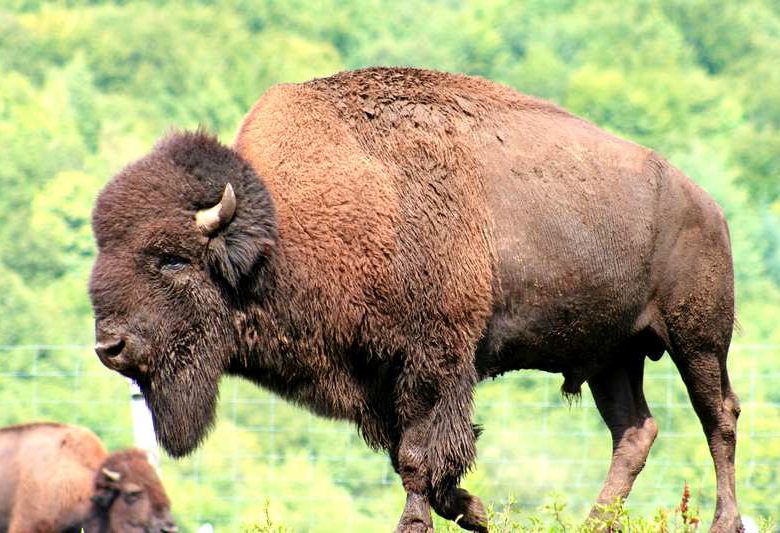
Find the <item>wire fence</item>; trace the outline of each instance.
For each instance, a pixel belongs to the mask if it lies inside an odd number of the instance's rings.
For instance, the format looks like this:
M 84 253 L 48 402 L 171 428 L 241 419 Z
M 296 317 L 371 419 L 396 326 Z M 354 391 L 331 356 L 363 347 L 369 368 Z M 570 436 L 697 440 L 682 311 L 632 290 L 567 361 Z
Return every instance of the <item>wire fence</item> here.
M 403 490 L 385 455 L 369 451 L 351 425 L 315 417 L 240 379 L 223 379 L 217 427 L 199 451 L 180 461 L 162 456 L 162 477 L 184 530 L 193 530 L 206 522 L 221 531 L 237 531 L 266 520 L 266 513 L 294 531 L 362 531 L 391 529 L 403 505 Z M 514 373 L 478 386 L 475 420 L 486 428 L 479 442 L 477 466 L 463 484 L 498 508 L 511 497 L 520 511 L 532 511 L 558 494 L 573 517 L 582 519 L 599 490 L 609 464 L 611 440 L 586 389 L 580 401 L 570 405 L 560 395 L 561 378 L 557 375 L 529 371 Z M 100 435 L 110 450 L 135 444 L 129 383 L 101 366 L 89 347 L 76 345 L 0 346 L 0 425 L 46 420 L 85 425 Z M 627 507 L 647 517 L 660 508 L 671 509 L 678 503 L 684 482 L 690 485 L 706 522 L 714 510 L 714 474 L 705 439 L 678 374 L 667 356 L 657 363 L 648 363 L 645 380 L 646 396 L 661 431 L 645 468 L 635 486 Z M 732 383 L 742 402 L 738 433 L 737 490 L 743 515 L 780 517 L 780 357 L 780 345 L 734 344 L 728 361 Z

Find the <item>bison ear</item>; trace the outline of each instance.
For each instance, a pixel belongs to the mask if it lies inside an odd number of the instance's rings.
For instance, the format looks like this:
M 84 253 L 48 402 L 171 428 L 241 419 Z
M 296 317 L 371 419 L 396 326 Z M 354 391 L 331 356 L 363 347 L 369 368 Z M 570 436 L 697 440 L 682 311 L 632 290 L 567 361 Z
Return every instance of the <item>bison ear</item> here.
M 119 491 L 118 484 L 121 478 L 121 473 L 110 469 L 106 467 L 102 467 L 97 477 L 95 487 L 95 493 L 91 498 L 95 505 L 102 508 L 108 508 L 116 497 Z
M 230 183 L 226 183 L 220 201 L 211 207 L 198 211 L 195 218 L 196 225 L 201 233 L 208 238 L 206 254 L 206 259 L 211 269 L 236 290 L 243 278 L 247 277 L 262 261 L 269 258 L 273 252 L 276 242 L 276 228 L 273 208 L 264 191 L 253 191 L 239 185 L 238 195 Z M 257 185 L 257 178 L 252 174 L 252 179 Z

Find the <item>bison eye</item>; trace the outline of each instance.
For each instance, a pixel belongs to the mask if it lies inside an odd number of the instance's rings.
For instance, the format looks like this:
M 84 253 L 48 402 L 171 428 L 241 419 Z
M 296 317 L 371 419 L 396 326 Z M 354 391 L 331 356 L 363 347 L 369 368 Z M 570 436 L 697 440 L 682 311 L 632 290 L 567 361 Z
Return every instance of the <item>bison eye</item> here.
M 163 255 L 158 258 L 158 263 L 160 270 L 169 272 L 173 272 L 181 270 L 189 264 L 188 260 L 182 257 L 174 255 Z
M 131 505 L 137 502 L 141 498 L 142 494 L 142 490 L 133 490 L 135 491 L 128 492 L 123 495 L 124 499 L 127 504 Z

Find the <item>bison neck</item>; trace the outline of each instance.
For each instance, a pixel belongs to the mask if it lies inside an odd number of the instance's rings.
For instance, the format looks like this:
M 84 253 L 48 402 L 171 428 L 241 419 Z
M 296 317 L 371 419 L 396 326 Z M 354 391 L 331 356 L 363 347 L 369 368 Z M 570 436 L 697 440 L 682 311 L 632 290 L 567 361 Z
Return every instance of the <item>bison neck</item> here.
M 324 417 L 347 420 L 356 424 L 368 443 L 375 448 L 388 448 L 393 439 L 394 415 L 391 402 L 394 367 L 388 359 L 376 357 L 356 339 L 357 326 L 347 323 L 348 310 L 339 298 L 331 298 L 324 289 L 308 282 L 292 269 L 286 268 L 287 263 L 281 254 L 275 257 L 267 272 L 269 281 L 264 289 L 266 295 L 240 312 L 239 327 L 244 340 L 242 353 L 231 362 L 228 372 L 245 378 L 288 400 Z

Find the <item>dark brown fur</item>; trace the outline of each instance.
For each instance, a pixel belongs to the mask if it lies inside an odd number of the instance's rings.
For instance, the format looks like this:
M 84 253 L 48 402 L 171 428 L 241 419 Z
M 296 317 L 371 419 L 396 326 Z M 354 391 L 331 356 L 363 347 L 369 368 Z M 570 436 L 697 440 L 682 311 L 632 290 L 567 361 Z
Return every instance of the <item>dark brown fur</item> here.
M 170 502 L 153 468 L 142 451 L 133 449 L 108 454 L 99 439 L 86 428 L 52 423 L 36 423 L 0 428 L 0 531 L 11 533 L 70 531 L 84 530 L 88 533 L 98 533 L 143 531 L 156 532 L 174 529 L 170 514 Z M 121 475 L 118 480 L 110 480 L 102 471 L 104 467 Z
M 720 210 L 702 190 L 654 152 L 614 137 L 555 106 L 481 79 L 413 69 L 368 69 L 269 90 L 247 115 L 231 149 L 202 132 L 173 134 L 146 157 L 124 169 L 99 196 L 93 219 L 99 251 L 90 286 L 97 319 L 96 331 L 104 364 L 139 381 L 152 412 L 160 442 L 176 456 L 195 448 L 212 423 L 219 377 L 225 373 L 241 375 L 322 415 L 354 421 L 370 445 L 387 450 L 409 496 L 399 530 L 423 530 L 431 526 L 428 505 L 468 529 L 485 531 L 485 513 L 479 500 L 456 486 L 474 460 L 477 431 L 471 424 L 472 390 L 480 379 L 527 367 L 564 374 L 564 393 L 575 394 L 587 380 L 614 441 L 613 462 L 599 502 L 626 497 L 657 432 L 641 391 L 643 361 L 670 352 L 681 373 L 710 442 L 718 476 L 718 504 L 713 530 L 730 532 L 739 525 L 733 485 L 733 456 L 738 403 L 728 383 L 725 364 L 733 320 L 732 266 L 726 225 Z M 205 237 L 194 225 L 195 212 L 218 203 L 227 182 L 237 191 L 236 217 L 214 234 Z

